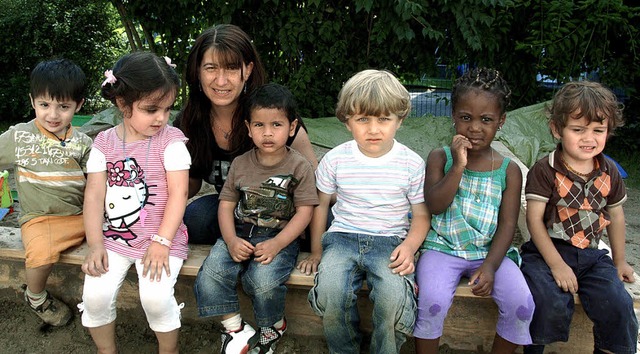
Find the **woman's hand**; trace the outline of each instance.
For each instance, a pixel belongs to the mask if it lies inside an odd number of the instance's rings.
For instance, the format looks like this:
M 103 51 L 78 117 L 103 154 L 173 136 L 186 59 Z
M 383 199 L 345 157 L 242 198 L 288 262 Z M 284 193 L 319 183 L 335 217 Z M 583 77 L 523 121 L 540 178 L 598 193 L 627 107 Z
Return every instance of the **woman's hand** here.
M 297 268 L 303 273 L 310 275 L 318 271 L 318 266 L 321 260 L 321 253 L 317 254 L 311 253 L 307 258 L 303 260 L 298 263 Z
M 169 253 L 170 248 L 154 241 L 153 240 L 142 258 L 143 270 L 142 276 L 145 277 L 150 274 L 149 281 L 160 281 L 162 276 L 162 270 L 165 269 L 167 276 L 170 276 Z
M 108 255 L 103 245 L 102 245 L 88 249 L 89 253 L 86 255 L 81 268 L 84 273 L 91 276 L 98 277 L 108 272 Z

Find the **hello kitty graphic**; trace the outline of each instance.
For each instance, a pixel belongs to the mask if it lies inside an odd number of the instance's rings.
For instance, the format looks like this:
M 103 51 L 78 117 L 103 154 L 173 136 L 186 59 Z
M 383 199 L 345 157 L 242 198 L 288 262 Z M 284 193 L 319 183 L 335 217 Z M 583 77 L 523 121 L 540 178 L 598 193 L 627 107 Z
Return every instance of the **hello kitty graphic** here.
M 109 237 L 115 240 L 120 240 L 130 246 L 130 241 L 135 240 L 138 236 L 131 230 L 131 226 L 139 222 L 144 226 L 147 213 L 145 209 L 145 205 L 154 205 L 149 202 L 149 196 L 154 195 L 149 193 L 149 187 L 146 183 L 144 171 L 134 158 L 127 158 L 113 163 L 107 161 L 107 189 L 105 199 L 105 216 L 106 222 L 103 230 L 105 237 Z

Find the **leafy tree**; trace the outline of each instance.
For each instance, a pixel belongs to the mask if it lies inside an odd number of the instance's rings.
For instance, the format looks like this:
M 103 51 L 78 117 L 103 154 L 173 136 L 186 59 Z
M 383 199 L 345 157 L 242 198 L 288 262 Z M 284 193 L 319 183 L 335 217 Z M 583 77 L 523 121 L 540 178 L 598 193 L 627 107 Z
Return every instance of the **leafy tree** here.
M 116 30 L 118 24 L 116 14 L 106 1 L 88 2 L 79 0 L 0 0 L 0 33 L 4 34 L 0 39 L 0 66 L 3 72 L 0 82 L 0 121 L 26 120 L 32 117 L 31 108 L 28 96 L 30 71 L 39 61 L 63 57 L 73 60 L 82 68 L 89 80 L 89 96 L 83 112 L 91 112 L 101 105 L 97 94 L 104 70 L 113 65 L 114 58 L 119 56 L 125 43 L 120 38 Z
M 553 93 L 540 87 L 535 75 L 542 74 L 562 82 L 589 73 L 611 87 L 620 88 L 629 98 L 629 112 L 637 112 L 638 101 L 635 88 L 640 80 L 640 69 L 637 58 L 640 6 L 631 1 L 613 0 L 480 0 L 454 1 L 424 0 L 297 0 L 293 1 L 271 0 L 179 0 L 173 1 L 109 0 L 108 15 L 95 15 L 93 21 L 100 32 L 63 30 L 70 27 L 61 10 L 54 11 L 39 23 L 57 23 L 51 28 L 27 36 L 33 45 L 17 47 L 12 38 L 3 38 L 7 54 L 0 53 L 0 60 L 22 58 L 21 50 L 32 53 L 53 47 L 67 49 L 82 48 L 67 38 L 63 47 L 46 39 L 48 33 L 71 37 L 93 33 L 100 41 L 82 41 L 101 48 L 83 48 L 83 56 L 101 65 L 87 65 L 94 75 L 101 75 L 104 62 L 115 60 L 114 52 L 122 50 L 121 38 L 128 37 L 129 49 L 147 49 L 172 58 L 184 72 L 188 52 L 195 38 L 203 29 L 218 23 L 233 23 L 244 29 L 253 39 L 268 71 L 270 80 L 289 86 L 299 99 L 303 116 L 314 117 L 332 115 L 337 93 L 344 81 L 355 72 L 370 67 L 390 70 L 409 82 L 423 75 L 436 76 L 436 63 L 448 65 L 447 76 L 453 80 L 460 64 L 495 67 L 503 72 L 513 90 L 514 108 L 547 99 Z M 44 0 L 0 0 L 12 4 L 1 8 L 0 28 L 6 29 L 45 15 L 47 7 L 58 9 L 65 3 L 67 11 L 82 11 L 73 19 L 105 7 L 106 0 L 96 0 L 84 5 L 80 1 Z M 26 76 L 9 75 L 18 84 Z M 120 32 L 114 32 L 114 20 L 119 22 Z

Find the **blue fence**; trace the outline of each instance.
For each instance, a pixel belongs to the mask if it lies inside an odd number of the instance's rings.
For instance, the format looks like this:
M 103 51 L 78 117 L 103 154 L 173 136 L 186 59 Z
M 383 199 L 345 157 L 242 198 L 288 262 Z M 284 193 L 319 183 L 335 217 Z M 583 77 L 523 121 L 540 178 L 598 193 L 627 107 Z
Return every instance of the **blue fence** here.
M 412 110 L 409 116 L 412 117 L 435 116 L 443 116 L 450 117 L 451 113 L 451 94 L 452 80 L 445 78 L 446 76 L 443 71 L 440 77 L 430 77 L 423 75 L 419 80 L 407 85 L 406 85 L 411 97 Z
M 414 90 L 410 91 L 412 109 L 411 110 L 410 117 L 419 117 L 431 115 L 436 116 L 442 116 L 451 117 L 451 91 L 443 89 L 428 89 L 420 91 Z

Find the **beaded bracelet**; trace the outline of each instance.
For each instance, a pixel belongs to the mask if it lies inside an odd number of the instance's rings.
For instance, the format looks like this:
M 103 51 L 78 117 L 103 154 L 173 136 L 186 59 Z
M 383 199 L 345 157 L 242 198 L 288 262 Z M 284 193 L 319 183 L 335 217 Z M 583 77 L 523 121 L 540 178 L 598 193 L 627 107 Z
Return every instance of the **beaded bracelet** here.
M 163 237 L 156 234 L 153 234 L 151 238 L 151 240 L 159 243 L 162 245 L 169 247 L 171 247 L 172 243 L 172 241 L 168 239 Z

